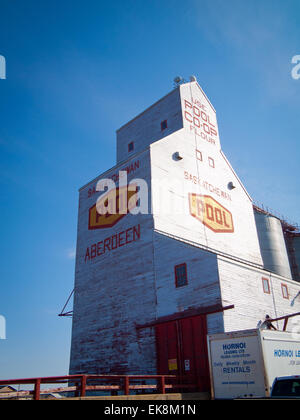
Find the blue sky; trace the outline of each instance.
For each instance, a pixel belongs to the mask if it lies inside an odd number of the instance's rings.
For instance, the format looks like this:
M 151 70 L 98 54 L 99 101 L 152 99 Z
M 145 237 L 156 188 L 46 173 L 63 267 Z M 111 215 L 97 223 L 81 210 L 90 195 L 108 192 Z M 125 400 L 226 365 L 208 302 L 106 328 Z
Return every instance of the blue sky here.
M 253 198 L 293 221 L 300 223 L 300 209 L 298 164 L 300 151 L 300 81 L 291 77 L 292 57 L 300 53 L 300 4 L 298 0 L 125 0 L 110 2 L 90 0 L 42 0 L 0 0 L 0 54 L 6 58 L 7 80 L 0 80 L 0 235 L 0 314 L 5 316 L 7 324 L 7 340 L 0 340 L 0 378 L 68 374 L 71 328 L 71 320 L 58 318 L 58 314 L 73 287 L 76 237 L 78 188 L 116 163 L 115 130 L 172 89 L 174 77 L 195 75 L 217 111 L 222 148 Z

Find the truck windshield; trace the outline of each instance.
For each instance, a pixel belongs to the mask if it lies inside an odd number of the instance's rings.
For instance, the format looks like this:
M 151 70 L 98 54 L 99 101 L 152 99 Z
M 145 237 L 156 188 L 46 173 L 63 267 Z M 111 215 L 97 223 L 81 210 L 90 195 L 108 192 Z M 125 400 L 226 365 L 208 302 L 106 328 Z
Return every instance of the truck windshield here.
M 287 379 L 283 380 L 280 380 L 275 383 L 272 392 L 272 396 L 296 397 L 300 397 L 300 379 Z

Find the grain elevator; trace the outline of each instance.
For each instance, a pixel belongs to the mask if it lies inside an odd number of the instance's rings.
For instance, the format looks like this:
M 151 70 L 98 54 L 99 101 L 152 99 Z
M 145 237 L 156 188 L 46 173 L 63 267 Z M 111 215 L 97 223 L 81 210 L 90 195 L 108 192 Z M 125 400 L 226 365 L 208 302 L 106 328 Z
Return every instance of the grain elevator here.
M 295 226 L 284 223 L 280 218 L 254 205 L 252 199 L 222 151 L 215 109 L 193 76 L 190 82 L 178 82 L 173 90 L 117 131 L 117 164 L 81 188 L 79 192 L 78 225 L 70 373 L 123 374 L 176 374 L 200 377 L 200 389 L 207 390 L 209 386 L 206 334 L 253 328 L 268 314 L 272 318 L 300 311 L 299 254 L 299 233 Z

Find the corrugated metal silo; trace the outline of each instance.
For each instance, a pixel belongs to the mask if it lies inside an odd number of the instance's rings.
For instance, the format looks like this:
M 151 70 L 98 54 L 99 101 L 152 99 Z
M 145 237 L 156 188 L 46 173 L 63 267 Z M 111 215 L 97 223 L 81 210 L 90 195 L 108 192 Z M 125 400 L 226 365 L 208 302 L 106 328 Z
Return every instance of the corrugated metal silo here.
M 260 247 L 265 269 L 287 278 L 292 278 L 290 266 L 284 237 L 281 222 L 279 219 L 274 216 L 267 213 L 255 210 L 254 211 Z

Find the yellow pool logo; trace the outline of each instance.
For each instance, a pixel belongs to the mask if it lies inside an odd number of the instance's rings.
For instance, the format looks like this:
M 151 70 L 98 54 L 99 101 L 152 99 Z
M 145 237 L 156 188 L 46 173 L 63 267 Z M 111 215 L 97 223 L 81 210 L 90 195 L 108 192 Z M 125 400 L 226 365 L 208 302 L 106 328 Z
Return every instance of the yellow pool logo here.
M 202 222 L 208 228 L 217 233 L 230 233 L 234 232 L 234 227 L 233 220 L 231 212 L 224 207 L 219 203 L 212 197 L 207 195 L 201 195 L 193 193 L 189 193 L 189 204 L 190 214 L 198 220 Z
M 132 198 L 137 192 L 136 186 L 130 185 L 130 190 L 128 190 L 128 186 L 118 187 L 111 190 L 98 199 L 96 204 L 89 209 L 89 221 L 88 228 L 89 230 L 114 227 L 113 226 L 117 223 L 133 209 L 137 206 L 137 201 Z M 133 187 L 135 188 L 133 191 Z

